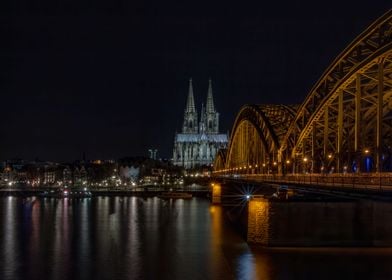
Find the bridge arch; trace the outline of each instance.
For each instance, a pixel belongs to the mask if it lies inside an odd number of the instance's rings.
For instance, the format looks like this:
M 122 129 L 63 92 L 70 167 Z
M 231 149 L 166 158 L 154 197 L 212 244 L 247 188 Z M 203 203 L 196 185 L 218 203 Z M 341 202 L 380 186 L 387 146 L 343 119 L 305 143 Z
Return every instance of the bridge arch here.
M 246 173 L 263 173 L 271 171 L 271 164 L 277 166 L 275 172 L 312 173 L 335 173 L 392 171 L 392 9 L 372 24 L 361 34 L 336 58 L 319 79 L 300 106 L 268 105 L 246 105 L 242 107 L 236 118 L 232 131 L 224 165 L 225 171 L 236 172 L 246 169 Z
M 219 149 L 217 153 L 214 160 L 213 166 L 215 170 L 224 170 L 226 167 L 226 161 L 227 149 Z
M 255 173 L 263 171 L 268 172 L 270 168 L 278 168 L 276 163 L 278 160 L 278 151 L 280 147 L 280 142 L 295 115 L 295 108 L 283 105 L 244 105 L 241 109 L 236 118 L 231 135 L 226 158 L 225 169 L 230 170 L 235 170 L 243 172 Z
M 386 169 L 392 170 L 391 154 L 392 138 L 391 116 L 392 102 L 392 9 L 376 21 L 360 35 L 341 53 L 324 73 L 312 89 L 298 110 L 297 114 L 282 142 L 280 153 L 288 155 L 289 159 L 296 165 L 296 172 L 315 173 L 323 172 L 382 171 Z M 372 161 L 365 163 L 366 157 Z M 387 155 L 389 162 L 384 161 Z

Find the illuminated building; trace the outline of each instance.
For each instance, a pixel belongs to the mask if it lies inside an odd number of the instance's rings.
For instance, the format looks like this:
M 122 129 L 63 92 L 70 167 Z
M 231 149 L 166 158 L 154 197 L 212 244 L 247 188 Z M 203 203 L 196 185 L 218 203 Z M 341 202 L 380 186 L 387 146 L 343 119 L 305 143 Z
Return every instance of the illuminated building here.
M 227 146 L 228 140 L 228 134 L 219 134 L 219 114 L 215 109 L 213 100 L 211 80 L 209 80 L 209 85 L 208 89 L 206 107 L 202 106 L 200 118 L 200 122 L 198 123 L 199 120 L 195 105 L 193 92 L 192 79 L 189 80 L 189 88 L 187 101 L 182 128 L 182 133 L 176 133 L 173 154 L 173 164 L 187 168 L 187 169 L 199 166 L 211 164 L 218 150 Z

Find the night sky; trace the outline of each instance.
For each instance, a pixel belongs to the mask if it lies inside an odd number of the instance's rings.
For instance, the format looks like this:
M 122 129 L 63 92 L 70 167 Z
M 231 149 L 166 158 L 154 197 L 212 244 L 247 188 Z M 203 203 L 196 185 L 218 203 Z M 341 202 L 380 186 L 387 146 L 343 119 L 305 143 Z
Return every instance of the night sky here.
M 193 78 L 195 100 L 199 110 L 207 95 L 208 77 L 212 78 L 215 103 L 221 119 L 221 131 L 229 130 L 240 107 L 247 103 L 301 103 L 313 85 L 336 56 L 371 23 L 392 7 L 391 1 L 369 0 L 366 5 L 357 1 L 315 1 L 311 4 L 276 1 L 259 1 L 259 6 L 247 6 L 240 0 L 235 6 L 225 2 L 213 4 L 186 0 L 182 4 L 170 5 L 164 1 L 157 5 L 150 1 L 140 5 L 133 1 L 47 1 L 20 1 L 13 1 L 0 7 L 1 44 L 0 87 L 1 106 L 0 159 L 16 158 L 67 161 L 80 159 L 84 151 L 88 159 L 114 159 L 126 156 L 147 155 L 147 148 L 157 148 L 160 157 L 171 157 L 175 130 L 180 131 L 186 100 L 189 77 Z

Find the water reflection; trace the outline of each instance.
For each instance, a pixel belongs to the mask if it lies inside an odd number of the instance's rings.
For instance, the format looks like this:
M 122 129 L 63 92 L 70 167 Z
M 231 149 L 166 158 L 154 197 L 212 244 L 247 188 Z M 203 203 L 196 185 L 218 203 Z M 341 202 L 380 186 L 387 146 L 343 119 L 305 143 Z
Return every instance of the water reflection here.
M 392 249 L 266 249 L 248 246 L 237 232 L 225 222 L 223 210 L 218 206 L 213 206 L 205 199 L 179 200 L 162 200 L 157 198 L 117 197 L 103 197 L 80 199 L 3 198 L 0 201 L 0 279 L 342 279 L 392 279 Z
M 10 260 L 10 265 L 6 266 L 4 270 L 5 277 L 11 277 L 17 273 L 17 264 L 16 266 L 17 252 L 16 236 L 16 231 L 14 222 L 16 218 L 17 207 L 17 203 L 16 198 L 9 197 L 4 201 L 6 202 L 3 208 L 6 214 L 2 220 L 3 220 L 6 226 L 1 228 L 3 229 L 2 233 L 3 241 L 0 247 L 2 255 L 1 256 L 9 260 Z

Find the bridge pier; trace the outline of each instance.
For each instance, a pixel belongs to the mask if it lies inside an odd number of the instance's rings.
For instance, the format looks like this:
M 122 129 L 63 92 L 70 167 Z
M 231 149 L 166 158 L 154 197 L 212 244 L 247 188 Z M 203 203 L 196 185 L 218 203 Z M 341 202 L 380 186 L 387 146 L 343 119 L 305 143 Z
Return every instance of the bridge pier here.
M 267 199 L 261 198 L 254 198 L 249 201 L 248 206 L 248 214 L 247 237 L 247 241 L 251 243 L 255 243 L 260 244 L 266 246 L 268 245 L 269 225 L 269 203 Z
M 222 192 L 222 186 L 218 183 L 213 183 L 211 184 L 212 190 L 212 204 L 221 204 Z
M 311 199 L 296 201 L 261 198 L 256 197 L 251 199 L 248 204 L 247 219 L 247 242 L 268 247 L 297 247 L 334 246 L 338 247 L 345 246 L 355 246 L 392 247 L 392 226 L 389 222 L 392 218 L 392 203 L 369 201 L 337 200 L 328 199 L 324 201 Z

